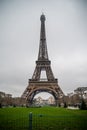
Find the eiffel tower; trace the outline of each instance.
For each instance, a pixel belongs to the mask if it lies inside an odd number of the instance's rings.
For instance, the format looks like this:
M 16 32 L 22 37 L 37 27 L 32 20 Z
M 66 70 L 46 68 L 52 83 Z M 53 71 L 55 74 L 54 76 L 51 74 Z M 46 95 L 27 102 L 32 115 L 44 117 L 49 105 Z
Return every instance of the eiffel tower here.
M 36 65 L 33 75 L 31 79 L 29 79 L 29 82 L 27 87 L 21 97 L 26 99 L 26 100 L 28 104 L 32 104 L 33 99 L 35 95 L 41 92 L 47 92 L 51 94 L 55 98 L 56 106 L 58 103 L 58 99 L 63 97 L 64 95 L 63 91 L 61 89 L 58 84 L 58 80 L 54 77 L 51 67 L 51 61 L 49 60 L 46 41 L 45 25 L 45 16 L 43 13 L 40 18 L 41 22 L 40 38 L 40 43 L 39 47 L 38 60 L 36 61 Z M 42 71 L 45 71 L 46 73 L 46 79 L 41 79 L 41 75 Z

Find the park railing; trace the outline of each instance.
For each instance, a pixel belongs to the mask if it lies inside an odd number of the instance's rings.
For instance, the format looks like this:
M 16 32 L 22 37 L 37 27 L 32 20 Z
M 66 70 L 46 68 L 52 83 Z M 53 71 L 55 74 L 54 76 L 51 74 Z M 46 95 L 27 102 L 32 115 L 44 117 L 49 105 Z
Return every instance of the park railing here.
M 85 129 L 83 130 L 87 129 L 87 126 L 85 118 L 81 119 L 82 117 L 81 115 L 81 118 L 78 118 L 78 115 L 77 118 L 75 114 L 75 116 L 70 116 L 66 115 L 62 116 L 58 116 L 54 115 L 54 116 L 42 114 L 36 114 L 30 113 L 29 116 L 29 130 L 81 130 Z
M 62 116 L 60 115 L 54 115 L 54 116 L 50 114 L 51 115 L 45 114 L 37 114 L 30 112 L 28 115 L 27 113 L 25 118 L 25 113 L 24 113 L 21 115 L 17 114 L 15 119 L 15 115 L 11 117 L 9 116 L 11 115 L 3 117 L 2 115 L 0 116 L 1 120 L 0 125 L 0 130 L 87 130 L 87 116 L 81 116 L 83 115 L 79 116 L 81 115 L 78 116 L 78 113 L 74 115 L 74 112 L 73 115 L 69 115 L 65 113 L 66 114 Z

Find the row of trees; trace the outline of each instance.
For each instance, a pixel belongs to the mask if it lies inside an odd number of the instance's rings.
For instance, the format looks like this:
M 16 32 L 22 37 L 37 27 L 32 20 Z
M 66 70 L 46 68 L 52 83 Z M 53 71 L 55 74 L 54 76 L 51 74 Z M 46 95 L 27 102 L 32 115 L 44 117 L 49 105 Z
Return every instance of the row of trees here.
M 87 106 L 84 100 L 82 100 L 81 104 L 77 107 L 79 107 L 79 109 L 83 110 L 87 110 Z M 68 106 L 65 101 L 64 103 L 64 108 L 67 108 Z
M 59 107 L 60 106 L 62 106 L 66 108 L 68 106 L 77 106 L 81 109 L 85 109 L 83 110 L 87 109 L 87 96 L 86 98 L 87 94 L 87 93 L 85 93 L 86 87 L 85 88 L 83 87 L 79 88 L 77 88 L 74 93 L 71 93 L 66 96 L 63 97 L 58 100 Z M 21 97 L 17 98 L 13 98 L 10 96 L 4 96 L 4 97 L 0 95 L 0 107 L 5 106 L 26 106 L 26 100 L 24 99 L 19 98 Z M 84 94 L 85 95 L 85 99 L 84 96 Z

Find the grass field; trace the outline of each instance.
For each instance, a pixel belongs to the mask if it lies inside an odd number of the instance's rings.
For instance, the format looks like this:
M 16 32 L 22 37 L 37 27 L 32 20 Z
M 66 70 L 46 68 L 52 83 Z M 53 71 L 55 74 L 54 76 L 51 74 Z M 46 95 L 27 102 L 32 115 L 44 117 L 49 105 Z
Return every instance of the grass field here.
M 43 107 L 39 108 L 1 108 L 0 111 L 0 130 L 30 130 L 29 127 L 29 114 L 31 111 L 33 116 L 32 121 L 32 130 L 87 130 L 87 110 L 71 110 L 63 108 L 53 107 Z

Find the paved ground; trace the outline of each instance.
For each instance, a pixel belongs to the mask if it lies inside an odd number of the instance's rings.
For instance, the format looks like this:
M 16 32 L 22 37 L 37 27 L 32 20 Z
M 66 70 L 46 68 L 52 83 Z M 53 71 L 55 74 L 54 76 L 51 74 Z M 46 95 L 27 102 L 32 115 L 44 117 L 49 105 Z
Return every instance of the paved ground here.
M 77 107 L 70 107 L 69 105 L 68 109 L 80 109 Z

